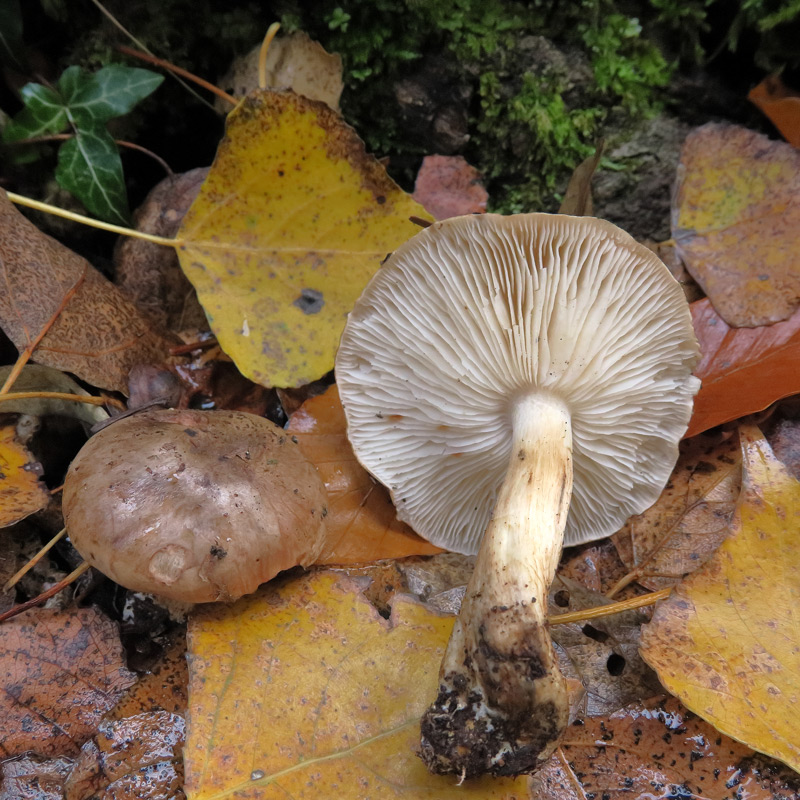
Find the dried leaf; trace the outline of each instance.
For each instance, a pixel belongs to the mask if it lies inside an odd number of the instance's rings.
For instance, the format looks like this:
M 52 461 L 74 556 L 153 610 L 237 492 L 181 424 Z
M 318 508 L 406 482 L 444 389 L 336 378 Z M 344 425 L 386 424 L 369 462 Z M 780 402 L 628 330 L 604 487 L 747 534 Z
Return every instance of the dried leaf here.
M 286 429 L 296 437 L 303 455 L 317 468 L 325 484 L 329 497 L 328 509 L 326 547 L 316 563 L 327 564 L 362 562 L 380 559 L 437 553 L 442 551 L 416 535 L 406 524 L 397 520 L 395 509 L 387 490 L 375 481 L 357 461 L 346 434 L 346 422 L 337 387 L 333 385 L 323 394 L 308 400 L 290 419 Z
M 461 156 L 430 155 L 424 158 L 416 179 L 413 199 L 424 207 L 436 220 L 440 220 L 465 214 L 485 213 L 489 195 L 482 183 L 482 175 Z
M 266 83 L 264 88 L 279 89 L 290 89 L 299 95 L 322 102 L 338 112 L 340 96 L 343 90 L 342 61 L 340 54 L 330 54 L 317 42 L 310 39 L 306 33 L 299 31 L 286 36 L 275 38 L 270 44 L 266 59 Z M 220 82 L 220 86 L 230 95 L 240 98 L 259 88 L 259 63 L 261 46 L 260 44 L 248 54 L 236 60 Z M 223 112 L 229 111 L 229 105 L 220 99 L 214 103 Z
M 138 800 L 175 800 L 182 798 L 183 770 L 182 755 L 185 730 L 183 717 L 163 711 L 156 711 L 113 721 L 104 721 L 98 726 L 96 735 L 83 746 L 65 786 L 65 800 L 116 800 L 120 798 L 134 798 Z
M 756 105 L 772 122 L 788 142 L 796 148 L 800 148 L 800 94 L 789 88 L 782 82 L 779 75 L 770 75 L 748 93 L 748 99 Z
M 271 584 L 231 606 L 214 605 L 197 609 L 189 620 L 190 710 L 186 751 L 186 788 L 192 800 L 239 798 L 262 800 L 269 798 L 394 798 L 526 798 L 525 779 L 486 779 L 457 786 L 451 777 L 430 775 L 415 752 L 419 739 L 419 718 L 436 692 L 438 668 L 454 619 L 436 615 L 415 600 L 396 598 L 390 620 L 383 619 L 347 579 L 327 571 Z
M 702 126 L 687 137 L 682 150 L 673 202 L 672 232 L 680 255 L 688 270 L 701 286 L 722 318 L 733 327 L 751 327 L 765 325 L 789 318 L 800 305 L 800 270 L 798 264 L 800 217 L 800 154 L 788 144 L 772 141 L 760 134 L 741 127 L 715 123 Z
M 357 135 L 328 106 L 288 93 L 261 91 L 249 95 L 228 117 L 227 130 L 210 173 L 181 226 L 179 256 L 182 267 L 193 284 L 221 346 L 248 378 L 267 386 L 298 386 L 320 377 L 333 367 L 334 356 L 347 314 L 366 283 L 388 253 L 418 230 L 409 216 L 426 217 L 425 211 L 393 183 L 377 160 L 367 156 Z
M 39 479 L 42 471 L 41 465 L 36 461 L 24 445 L 16 439 L 16 428 L 13 424 L 0 427 L 0 527 L 9 526 L 46 507 L 50 498 L 47 488 Z
M 95 610 L 87 608 L 70 611 L 35 610 L 27 612 L 3 624 L 0 640 L 0 718 L 5 721 L 0 730 L 0 756 L 10 757 L 29 750 L 42 755 L 69 755 L 77 753 L 83 741 L 93 732 L 105 713 L 113 707 L 123 691 L 134 683 L 136 677 L 123 666 L 122 651 L 116 626 Z
M 669 599 L 659 606 L 650 625 L 643 628 L 642 655 L 657 671 L 664 686 L 690 708 L 721 731 L 800 770 L 800 650 L 797 637 L 800 609 L 800 548 L 797 541 L 800 522 L 800 485 L 778 462 L 759 430 L 751 425 L 741 427 L 744 474 L 743 490 L 730 535 L 706 566 L 677 587 Z
M 695 375 L 703 381 L 694 401 L 693 413 L 686 436 L 690 437 L 722 423 L 762 410 L 778 400 L 800 392 L 800 370 L 796 367 L 800 361 L 800 309 L 788 320 L 770 326 L 752 329 L 729 327 L 714 309 L 707 298 L 692 304 L 691 309 L 694 328 L 701 348 L 701 360 L 695 370 Z
M 708 800 L 796 800 L 800 791 L 800 780 L 789 770 L 754 754 L 746 747 L 724 736 L 670 699 L 664 705 L 651 702 L 615 713 L 608 717 L 579 720 L 569 728 L 561 749 L 543 769 L 532 778 L 532 797 L 537 800 Z
M 643 513 L 630 518 L 623 528 L 613 536 L 613 540 L 621 557 L 631 571 L 630 577 L 653 591 L 673 585 L 685 575 L 694 571 L 708 560 L 728 534 L 740 490 L 741 458 L 737 440 L 729 440 L 718 443 L 707 437 L 696 437 L 682 443 L 679 458 L 669 482 L 656 503 Z
M 571 176 L 558 213 L 568 215 L 583 216 L 593 216 L 593 205 L 591 189 L 591 183 L 600 161 L 605 146 L 602 140 L 596 148 L 595 153 L 585 159 L 576 167 Z
M 0 274 L 4 288 L 0 295 L 0 326 L 20 351 L 31 345 L 57 315 L 35 352 L 34 359 L 40 363 L 75 374 L 92 385 L 126 393 L 128 372 L 134 364 L 163 361 L 172 342 L 160 334 L 118 290 L 86 261 L 53 239 L 43 234 L 15 209 L 4 193 L 0 191 Z

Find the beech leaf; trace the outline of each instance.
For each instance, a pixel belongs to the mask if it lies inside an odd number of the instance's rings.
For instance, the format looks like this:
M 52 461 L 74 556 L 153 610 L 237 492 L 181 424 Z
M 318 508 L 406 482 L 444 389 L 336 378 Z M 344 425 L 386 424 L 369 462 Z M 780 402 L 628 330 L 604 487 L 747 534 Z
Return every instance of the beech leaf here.
M 290 418 L 286 429 L 295 435 L 302 453 L 317 469 L 327 489 L 328 497 L 327 535 L 325 548 L 315 563 L 332 564 L 366 562 L 381 559 L 438 553 L 442 551 L 415 534 L 409 526 L 397 519 L 395 508 L 385 487 L 375 481 L 356 459 L 346 434 L 346 422 L 337 387 L 333 385 L 323 394 L 308 400 Z
M 454 619 L 437 615 L 418 602 L 402 597 L 395 598 L 390 619 L 381 617 L 349 579 L 331 572 L 320 572 L 272 583 L 230 607 L 219 604 L 196 608 L 189 621 L 190 704 L 185 759 L 187 796 L 192 800 L 247 798 L 251 800 L 307 800 L 334 797 L 344 800 L 371 797 L 406 799 L 527 798 L 526 779 L 484 779 L 457 785 L 452 777 L 431 775 L 416 754 L 419 741 L 419 719 L 436 692 L 439 665 Z
M 383 167 L 364 151 L 363 142 L 327 105 L 297 95 L 263 90 L 249 94 L 228 117 L 226 132 L 211 170 L 181 226 L 179 254 L 182 268 L 194 286 L 222 348 L 247 377 L 266 386 L 300 386 L 322 376 L 331 369 L 347 312 L 385 256 L 419 229 L 408 217 L 428 215 L 388 177 Z
M 711 123 L 698 128 L 686 138 L 681 154 L 672 212 L 672 233 L 680 256 L 691 274 L 704 290 L 720 315 L 730 326 L 751 327 L 770 324 L 790 317 L 800 304 L 799 234 L 800 224 L 800 154 L 787 143 L 773 141 L 749 129 L 731 125 Z
M 730 535 L 704 567 L 677 586 L 670 598 L 658 607 L 651 623 L 643 629 L 641 650 L 646 661 L 655 668 L 663 685 L 688 707 L 726 734 L 800 771 L 800 650 L 797 637 L 800 620 L 800 485 L 775 457 L 760 431 L 751 425 L 740 428 L 744 470 L 743 490 Z

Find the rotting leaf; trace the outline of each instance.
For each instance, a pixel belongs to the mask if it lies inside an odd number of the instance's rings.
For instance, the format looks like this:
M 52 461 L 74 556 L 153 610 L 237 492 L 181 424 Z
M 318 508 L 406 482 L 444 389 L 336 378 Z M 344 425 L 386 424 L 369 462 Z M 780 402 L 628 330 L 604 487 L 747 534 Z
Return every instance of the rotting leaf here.
M 459 215 L 486 212 L 488 193 L 482 183 L 482 175 L 461 156 L 430 155 L 425 156 L 416 178 L 413 198 L 424 207 L 437 221 Z
M 439 549 L 417 536 L 406 524 L 399 521 L 388 491 L 373 479 L 358 462 L 346 435 L 346 420 L 335 384 L 323 394 L 308 400 L 290 418 L 286 429 L 295 436 L 302 452 L 317 469 L 325 484 L 329 497 L 326 546 L 316 563 L 329 564 L 363 562 L 379 559 L 438 553 Z
M 800 205 L 796 201 L 800 188 L 800 153 L 786 143 L 772 141 L 753 131 L 733 125 L 711 123 L 697 129 L 687 137 L 682 150 L 672 212 L 672 232 L 678 251 L 688 270 L 701 286 L 722 318 L 731 326 L 751 327 L 769 324 L 789 318 L 800 305 L 800 273 L 797 254 L 800 241 Z
M 122 651 L 116 626 L 97 611 L 88 608 L 69 611 L 38 610 L 26 612 L 3 624 L 0 640 L 0 718 L 5 722 L 0 729 L 0 756 L 7 758 L 29 751 L 50 756 L 76 754 L 87 736 L 91 735 L 104 714 L 114 706 L 124 690 L 135 682 L 135 676 L 123 666 Z
M 15 424 L 0 426 L 0 527 L 9 526 L 46 507 L 50 498 L 47 488 L 39 479 L 41 472 L 41 466 L 33 457 L 24 445 L 17 440 Z
M 723 732 L 800 770 L 800 650 L 796 636 L 800 621 L 800 549 L 797 536 L 800 529 L 800 485 L 776 459 L 760 431 L 752 425 L 740 427 L 744 468 L 743 489 L 730 535 L 704 567 L 677 586 L 669 599 L 658 606 L 652 622 L 642 630 L 642 655 L 656 669 L 664 686 L 692 710 Z
M 748 748 L 719 733 L 711 726 L 684 709 L 675 699 L 662 703 L 654 701 L 628 707 L 607 717 L 578 720 L 567 731 L 564 742 L 548 764 L 532 778 L 532 800 L 656 800 L 796 800 L 800 791 L 800 778 L 785 767 L 755 754 Z
M 701 379 L 702 385 L 694 401 L 693 414 L 685 437 L 690 437 L 715 426 L 764 409 L 778 400 L 800 392 L 800 369 L 796 368 L 800 360 L 800 310 L 787 320 L 773 325 L 754 329 L 729 327 L 713 307 L 707 298 L 690 305 L 693 324 L 700 346 L 701 360 L 695 370 L 695 375 Z
M 219 343 L 245 376 L 266 386 L 298 386 L 320 377 L 331 369 L 347 312 L 385 256 L 419 229 L 408 217 L 428 215 L 388 177 L 383 167 L 364 151 L 363 143 L 336 113 L 323 104 L 286 92 L 258 91 L 248 95 L 228 117 L 227 129 L 211 170 L 179 233 L 181 266 L 195 287 Z
M 669 482 L 656 503 L 641 514 L 630 518 L 620 531 L 612 537 L 621 557 L 631 571 L 627 577 L 652 590 L 673 585 L 685 575 L 699 568 L 715 551 L 727 535 L 740 490 L 741 458 L 738 443 L 735 439 L 718 442 L 711 438 L 699 436 L 681 443 L 679 458 Z
M 47 331 L 36 348 L 34 358 L 37 362 L 73 373 L 94 386 L 126 393 L 128 372 L 134 364 L 163 361 L 172 341 L 159 333 L 119 291 L 84 259 L 40 231 L 14 208 L 4 192 L 0 192 L 0 277 L 4 283 L 0 296 L 0 326 L 20 351 L 32 346 L 43 331 Z
M 187 795 L 193 800 L 236 798 L 298 800 L 324 797 L 402 799 L 527 798 L 526 779 L 486 779 L 457 785 L 451 777 L 430 775 L 416 754 L 419 740 L 419 719 L 436 690 L 438 669 L 454 618 L 439 616 L 410 598 L 395 598 L 390 620 L 383 619 L 348 579 L 328 571 L 274 582 L 231 606 L 214 605 L 196 609 L 189 620 L 190 710 L 185 758 Z

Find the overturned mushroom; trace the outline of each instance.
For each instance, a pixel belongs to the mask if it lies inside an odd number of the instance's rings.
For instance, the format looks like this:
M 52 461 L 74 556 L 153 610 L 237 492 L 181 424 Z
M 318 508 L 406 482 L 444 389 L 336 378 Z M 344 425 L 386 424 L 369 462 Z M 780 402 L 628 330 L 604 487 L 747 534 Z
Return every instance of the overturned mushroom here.
M 551 755 L 568 720 L 567 696 L 546 625 L 546 597 L 563 547 L 607 536 L 655 501 L 672 470 L 699 382 L 690 374 L 699 354 L 682 288 L 655 256 L 615 226 L 597 219 L 531 214 L 505 218 L 494 215 L 456 218 L 435 224 L 398 249 L 367 287 L 349 317 L 335 364 L 353 449 L 363 465 L 390 488 L 400 517 L 435 545 L 479 556 L 441 667 L 439 693 L 422 722 L 422 757 L 432 771 L 471 776 L 487 772 L 505 776 L 534 770 Z
M 324 545 L 327 494 L 319 475 L 286 432 L 261 417 L 234 411 L 156 411 L 144 412 L 117 422 L 91 438 L 72 463 L 64 487 L 63 506 L 66 526 L 74 546 L 88 562 L 125 587 L 188 602 L 235 599 L 250 592 L 283 569 L 313 563 Z

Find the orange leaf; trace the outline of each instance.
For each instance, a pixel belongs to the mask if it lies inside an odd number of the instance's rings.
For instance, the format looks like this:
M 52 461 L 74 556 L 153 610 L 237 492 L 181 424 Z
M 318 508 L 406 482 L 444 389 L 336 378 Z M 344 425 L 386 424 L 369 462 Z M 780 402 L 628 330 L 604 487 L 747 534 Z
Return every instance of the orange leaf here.
M 435 219 L 440 220 L 460 215 L 485 212 L 489 194 L 481 183 L 482 175 L 461 156 L 430 155 L 424 158 L 416 179 L 413 199 L 424 207 Z
M 692 436 L 717 425 L 763 409 L 780 399 L 800 392 L 800 310 L 787 320 L 770 326 L 757 328 L 730 328 L 714 309 L 707 298 L 692 304 L 691 310 L 695 332 L 699 340 L 702 358 L 694 373 L 702 380 L 701 389 L 695 398 L 693 415 L 686 436 Z
M 790 89 L 783 84 L 779 76 L 773 75 L 766 78 L 749 92 L 748 99 L 756 105 L 771 121 L 789 143 L 796 147 L 800 148 L 800 94 Z
M 317 563 L 325 564 L 366 562 L 379 559 L 432 554 L 441 550 L 417 536 L 406 524 L 397 520 L 395 509 L 386 489 L 372 478 L 356 459 L 346 435 L 346 422 L 337 387 L 333 385 L 322 395 L 309 399 L 291 418 L 286 428 L 297 437 L 300 448 L 306 458 L 314 464 L 325 483 L 329 498 L 327 523 L 328 529 L 327 545 Z
M 42 469 L 28 451 L 16 438 L 15 426 L 11 425 L 0 428 L 0 527 L 11 525 L 40 510 L 48 504 L 49 494 L 45 486 L 39 481 L 38 474 Z

